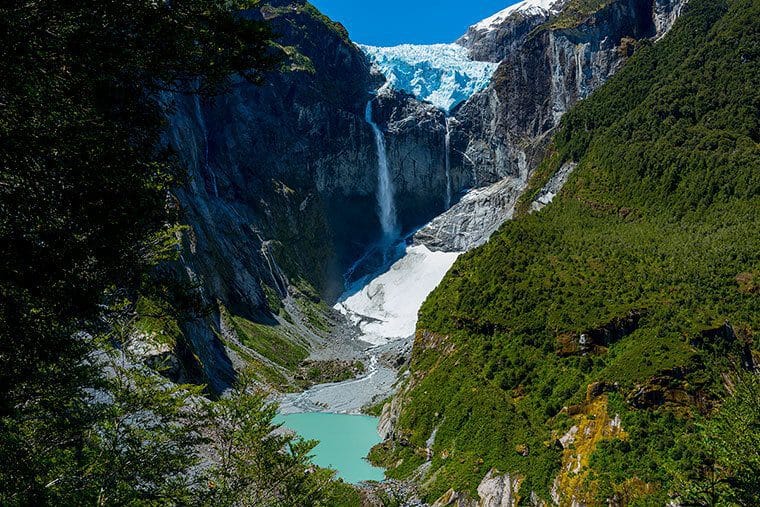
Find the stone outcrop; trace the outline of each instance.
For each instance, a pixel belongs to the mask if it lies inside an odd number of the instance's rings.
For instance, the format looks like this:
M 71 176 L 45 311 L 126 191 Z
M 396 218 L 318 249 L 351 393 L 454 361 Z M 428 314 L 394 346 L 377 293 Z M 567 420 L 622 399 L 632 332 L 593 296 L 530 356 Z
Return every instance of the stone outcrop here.
M 518 493 L 521 481 L 519 478 L 513 478 L 507 474 L 501 474 L 492 468 L 477 487 L 478 496 L 477 500 L 464 493 L 450 489 L 434 502 L 431 507 L 513 507 L 517 505 L 519 500 Z
M 445 251 L 466 251 L 485 243 L 504 221 L 512 218 L 516 201 L 524 187 L 522 181 L 515 179 L 503 179 L 488 186 L 470 191 L 457 203 L 417 232 L 414 237 L 415 244 L 423 244 L 432 250 Z
M 517 505 L 518 501 L 518 493 L 521 482 L 519 478 L 513 478 L 506 474 L 501 476 L 495 469 L 491 469 L 481 482 L 477 489 L 479 497 L 478 507 L 512 507 Z
M 569 178 L 577 164 L 573 162 L 567 162 L 562 165 L 541 190 L 531 203 L 531 212 L 539 211 L 552 202 Z

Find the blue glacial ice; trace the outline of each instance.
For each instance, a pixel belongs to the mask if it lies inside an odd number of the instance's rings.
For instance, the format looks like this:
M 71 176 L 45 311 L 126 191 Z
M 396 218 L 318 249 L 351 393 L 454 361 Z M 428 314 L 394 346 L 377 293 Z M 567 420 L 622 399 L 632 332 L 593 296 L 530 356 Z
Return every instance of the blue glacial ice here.
M 389 87 L 409 93 L 421 100 L 427 101 L 442 110 L 448 113 L 453 107 L 487 86 L 498 64 L 471 60 L 467 49 L 457 44 L 414 45 L 405 44 L 392 47 L 382 47 L 359 45 L 386 78 Z

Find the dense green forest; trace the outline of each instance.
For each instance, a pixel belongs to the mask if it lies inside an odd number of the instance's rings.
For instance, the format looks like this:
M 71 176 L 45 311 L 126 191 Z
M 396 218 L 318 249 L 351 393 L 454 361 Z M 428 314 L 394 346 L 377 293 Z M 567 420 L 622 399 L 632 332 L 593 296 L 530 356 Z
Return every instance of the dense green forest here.
M 174 320 L 146 319 L 137 314 L 158 308 L 176 318 L 197 309 L 188 291 L 173 279 L 170 263 L 177 256 L 177 211 L 169 190 L 182 181 L 183 170 L 162 137 L 174 95 L 197 94 L 209 98 L 225 91 L 233 78 L 260 83 L 268 72 L 278 72 L 282 55 L 267 24 L 240 16 L 238 10 L 256 6 L 256 1 L 193 0 L 178 2 L 130 1 L 62 2 L 44 1 L 4 1 L 0 11 L 0 348 L 0 505 L 117 505 L 210 504 L 280 505 L 356 503 L 354 490 L 332 479 L 332 472 L 311 467 L 308 455 L 314 444 L 272 433 L 274 410 L 242 380 L 238 390 L 222 400 L 208 400 L 201 387 L 172 384 L 131 356 L 131 341 L 148 326 L 177 326 Z
M 421 310 L 409 381 L 402 393 L 403 405 L 395 442 L 376 447 L 373 458 L 391 466 L 390 476 L 407 477 L 426 460 L 426 441 L 436 432 L 425 492 L 433 500 L 450 488 L 471 493 L 491 467 L 520 479 L 520 497 L 526 501 L 532 491 L 548 502 L 553 493 L 597 505 L 612 497 L 624 505 L 663 505 L 675 497 L 690 505 L 760 504 L 760 426 L 757 377 L 752 374 L 760 343 L 760 28 L 760 3 L 755 0 L 692 0 L 671 32 L 658 43 L 643 43 L 619 74 L 565 115 L 548 154 L 519 205 L 519 218 L 504 225 L 488 244 L 461 257 Z M 531 200 L 555 171 L 570 161 L 578 165 L 556 200 L 540 212 L 529 214 Z

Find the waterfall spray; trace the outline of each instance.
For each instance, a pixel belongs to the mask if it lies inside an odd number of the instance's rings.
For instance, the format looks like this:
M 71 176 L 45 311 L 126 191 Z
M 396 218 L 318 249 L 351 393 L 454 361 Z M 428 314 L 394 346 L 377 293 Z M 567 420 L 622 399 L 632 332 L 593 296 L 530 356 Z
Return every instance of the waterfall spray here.
M 394 198 L 394 190 L 391 178 L 388 164 L 385 139 L 383 134 L 378 125 L 373 121 L 372 98 L 367 104 L 365 110 L 365 119 L 372 128 L 374 135 L 377 150 L 378 166 L 378 172 L 377 179 L 378 183 L 377 198 L 378 213 L 384 240 L 389 243 L 399 235 Z
M 449 209 L 451 207 L 452 195 L 450 168 L 450 130 L 449 117 L 445 116 L 445 123 L 446 128 L 445 137 L 445 166 L 446 188 L 445 209 Z

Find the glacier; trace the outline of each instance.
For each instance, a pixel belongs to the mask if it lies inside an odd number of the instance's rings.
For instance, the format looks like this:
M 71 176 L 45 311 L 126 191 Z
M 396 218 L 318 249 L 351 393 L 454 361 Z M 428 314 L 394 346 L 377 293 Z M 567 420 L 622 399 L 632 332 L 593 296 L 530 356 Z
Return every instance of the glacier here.
M 357 44 L 386 79 L 389 87 L 409 93 L 421 100 L 429 102 L 447 113 L 455 106 L 487 86 L 498 65 L 497 63 L 470 60 L 468 49 L 457 44 L 446 44 L 417 45 L 407 44 L 390 47 L 382 47 Z
M 334 307 L 361 329 L 361 340 L 374 345 L 378 345 L 413 336 L 415 331 L 419 309 L 429 294 L 438 286 L 461 252 L 432 251 L 423 245 L 406 245 L 403 256 L 384 271 L 376 276 L 362 279 L 355 283 Z

